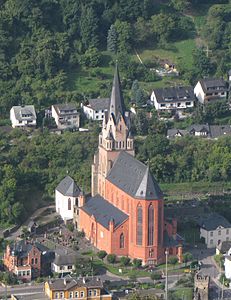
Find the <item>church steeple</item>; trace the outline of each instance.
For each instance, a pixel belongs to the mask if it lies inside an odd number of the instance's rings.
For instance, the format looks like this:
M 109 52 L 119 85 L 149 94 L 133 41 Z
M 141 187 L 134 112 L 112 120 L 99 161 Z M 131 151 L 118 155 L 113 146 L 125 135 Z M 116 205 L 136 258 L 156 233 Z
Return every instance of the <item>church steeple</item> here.
M 116 62 L 116 64 L 114 76 L 110 101 L 109 117 L 112 115 L 114 118 L 114 120 L 117 120 L 119 113 L 124 117 L 125 109 L 124 101 L 122 93 L 121 84 L 120 80 L 118 66 Z

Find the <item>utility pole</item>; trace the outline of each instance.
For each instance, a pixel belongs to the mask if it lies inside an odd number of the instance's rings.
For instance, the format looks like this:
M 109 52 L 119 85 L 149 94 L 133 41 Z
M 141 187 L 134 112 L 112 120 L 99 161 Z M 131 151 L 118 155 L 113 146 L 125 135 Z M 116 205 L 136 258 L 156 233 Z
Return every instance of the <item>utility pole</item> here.
M 221 298 L 221 300 L 223 300 L 224 294 L 224 278 L 223 276 L 222 285 Z
M 165 274 L 166 272 L 165 277 L 166 275 L 165 280 L 165 300 L 168 300 L 168 251 L 167 247 L 165 252 L 166 258 L 166 267 Z

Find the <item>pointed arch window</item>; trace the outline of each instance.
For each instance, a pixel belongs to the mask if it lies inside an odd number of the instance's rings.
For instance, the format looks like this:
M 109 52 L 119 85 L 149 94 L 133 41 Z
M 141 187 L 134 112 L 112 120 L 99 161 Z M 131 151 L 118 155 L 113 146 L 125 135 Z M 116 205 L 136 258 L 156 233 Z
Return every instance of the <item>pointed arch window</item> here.
M 120 238 L 120 247 L 122 250 L 125 246 L 124 235 L 125 234 L 121 233 Z
M 154 242 L 154 208 L 152 204 L 150 204 L 148 210 L 148 246 L 152 246 Z
M 143 226 L 143 210 L 141 205 L 139 204 L 137 207 L 137 220 L 136 237 L 136 241 L 137 245 L 142 245 Z
M 71 210 L 71 199 L 69 197 L 68 202 L 68 210 Z

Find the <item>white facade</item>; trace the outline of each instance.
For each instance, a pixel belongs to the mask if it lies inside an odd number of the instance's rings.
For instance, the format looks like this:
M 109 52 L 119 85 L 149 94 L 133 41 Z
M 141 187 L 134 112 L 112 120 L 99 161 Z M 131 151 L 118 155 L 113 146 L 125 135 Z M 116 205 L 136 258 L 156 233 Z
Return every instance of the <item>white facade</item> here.
M 10 118 L 12 125 L 13 128 L 20 127 L 35 127 L 36 125 L 36 115 L 35 110 L 33 105 L 30 105 L 26 106 L 13 106 L 10 111 Z
M 217 229 L 209 231 L 201 227 L 200 230 L 200 237 L 205 239 L 205 242 L 207 246 L 207 248 L 214 248 L 221 242 L 226 241 L 230 241 L 231 239 L 231 228 L 223 228 L 222 226 L 218 226 Z
M 219 91 L 219 88 L 213 87 L 215 88 L 210 90 L 212 91 L 206 92 L 204 91 L 200 81 L 199 80 L 194 89 L 194 93 L 199 102 L 203 104 L 209 102 L 213 100 L 222 99 L 222 98 L 225 99 L 227 95 L 227 92 L 221 91 Z
M 73 273 L 75 269 L 75 265 L 74 264 L 60 265 L 56 265 L 54 261 L 51 266 L 51 269 L 53 273 L 63 274 L 64 273 Z
M 66 196 L 65 196 L 59 192 L 60 191 L 55 190 L 55 196 L 56 208 L 56 212 L 59 213 L 63 220 L 66 221 L 72 219 L 73 219 L 74 207 L 77 203 L 76 202 L 76 197 Z
M 107 109 L 103 110 L 104 109 L 95 110 L 92 108 L 86 105 L 83 105 L 83 111 L 87 118 L 90 119 L 94 120 L 98 120 L 102 121 L 104 117 L 104 112 L 108 110 Z
M 156 110 L 173 110 L 190 108 L 194 107 L 194 101 L 191 100 L 186 98 L 184 102 L 184 100 L 176 101 L 171 100 L 173 99 L 166 99 L 165 102 L 158 102 L 156 98 L 155 92 L 153 91 L 151 95 L 151 101 L 153 105 L 154 105 Z
M 79 115 L 76 108 L 74 106 L 70 105 L 61 104 L 59 105 L 52 105 L 51 109 L 52 115 L 52 116 L 55 120 L 55 122 L 58 128 L 61 129 L 72 128 L 74 127 L 79 128 L 79 124 L 80 120 L 79 119 Z

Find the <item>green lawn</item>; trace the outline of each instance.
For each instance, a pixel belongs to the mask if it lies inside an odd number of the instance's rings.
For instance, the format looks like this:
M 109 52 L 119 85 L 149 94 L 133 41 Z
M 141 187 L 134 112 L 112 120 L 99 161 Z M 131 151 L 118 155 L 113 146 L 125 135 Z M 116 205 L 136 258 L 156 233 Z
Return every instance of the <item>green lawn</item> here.
M 167 50 L 160 48 L 147 49 L 139 51 L 138 52 L 140 56 L 143 61 L 148 60 L 157 60 L 158 58 L 163 59 L 168 59 L 173 61 L 176 65 L 176 67 L 179 66 L 184 66 L 184 68 L 189 69 L 192 67 L 193 61 L 192 52 L 195 47 L 196 47 L 194 39 L 189 39 L 185 40 L 169 44 L 168 46 L 168 50 Z
M 178 299 L 188 300 L 192 300 L 193 298 L 193 289 L 191 288 L 179 288 L 173 292 L 173 295 Z

